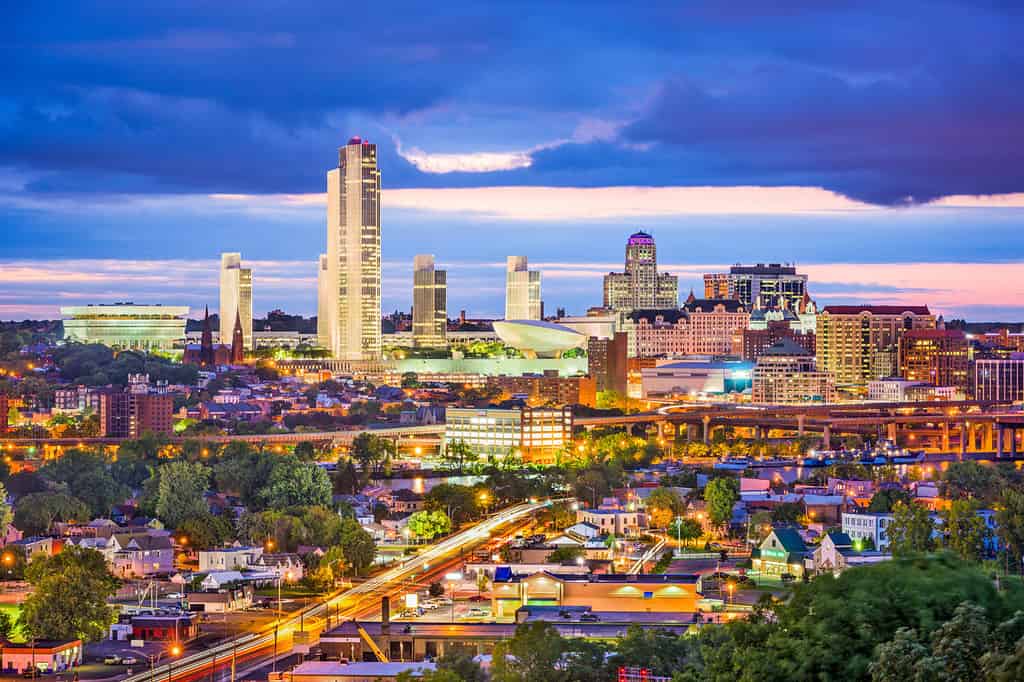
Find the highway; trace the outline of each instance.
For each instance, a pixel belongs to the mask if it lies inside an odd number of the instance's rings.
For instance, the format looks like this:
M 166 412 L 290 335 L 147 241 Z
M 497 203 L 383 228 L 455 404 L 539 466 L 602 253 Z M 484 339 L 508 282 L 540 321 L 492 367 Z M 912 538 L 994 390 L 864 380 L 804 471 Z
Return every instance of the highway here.
M 293 647 L 293 635 L 305 624 L 307 630 L 315 630 L 330 618 L 350 619 L 377 608 L 381 596 L 391 596 L 407 582 L 414 582 L 427 571 L 434 570 L 467 554 L 490 538 L 492 533 L 512 524 L 524 521 L 548 504 L 544 501 L 517 504 L 497 512 L 474 526 L 455 534 L 395 567 L 389 569 L 349 589 L 339 592 L 284 618 L 263 632 L 246 634 L 203 651 L 186 655 L 169 663 L 165 660 L 152 672 L 148 670 L 125 678 L 125 682 L 168 682 L 198 679 L 210 674 L 214 667 L 228 666 L 233 656 L 237 657 L 239 670 L 242 662 L 252 663 L 264 657 L 269 661 L 276 649 L 279 655 L 286 655 Z

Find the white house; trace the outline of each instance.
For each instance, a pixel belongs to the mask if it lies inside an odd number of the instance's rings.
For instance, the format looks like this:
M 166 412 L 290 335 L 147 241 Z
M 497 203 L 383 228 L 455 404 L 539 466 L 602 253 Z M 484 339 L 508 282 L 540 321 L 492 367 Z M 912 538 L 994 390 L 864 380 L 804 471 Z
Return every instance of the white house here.
M 257 565 L 259 560 L 263 553 L 262 547 L 244 546 L 234 546 L 210 550 L 202 550 L 198 552 L 199 566 L 199 572 L 243 570 Z
M 233 571 L 222 571 L 212 572 L 205 576 L 201 583 L 201 587 L 205 590 L 220 590 L 227 584 L 244 581 L 246 579 L 241 572 L 232 570 Z
M 894 517 L 893 513 L 873 512 L 843 512 L 842 517 L 841 528 L 843 533 L 847 535 L 853 540 L 861 540 L 870 539 L 875 549 L 883 552 L 888 549 L 889 543 L 888 527 L 893 521 Z

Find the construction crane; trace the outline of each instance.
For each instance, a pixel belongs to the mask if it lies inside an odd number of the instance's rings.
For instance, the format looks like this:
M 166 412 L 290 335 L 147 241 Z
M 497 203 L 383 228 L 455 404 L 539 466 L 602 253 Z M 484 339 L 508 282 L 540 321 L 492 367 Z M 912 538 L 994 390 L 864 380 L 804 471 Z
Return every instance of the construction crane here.
M 367 632 L 361 625 L 357 623 L 356 627 L 359 634 L 362 639 L 370 648 L 379 662 L 384 663 L 389 663 L 388 659 L 382 650 L 377 645 Z

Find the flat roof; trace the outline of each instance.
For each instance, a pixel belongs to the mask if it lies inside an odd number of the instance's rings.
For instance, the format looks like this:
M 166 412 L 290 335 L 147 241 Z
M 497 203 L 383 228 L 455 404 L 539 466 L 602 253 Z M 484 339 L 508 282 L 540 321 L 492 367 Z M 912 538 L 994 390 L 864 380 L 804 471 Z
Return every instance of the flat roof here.
M 188 306 L 165 305 L 159 304 L 139 305 L 131 303 L 117 303 L 113 304 L 93 304 L 82 306 L 60 306 L 61 315 L 72 316 L 88 315 L 101 317 L 106 316 L 141 315 L 154 315 L 180 317 L 187 316 L 190 310 Z

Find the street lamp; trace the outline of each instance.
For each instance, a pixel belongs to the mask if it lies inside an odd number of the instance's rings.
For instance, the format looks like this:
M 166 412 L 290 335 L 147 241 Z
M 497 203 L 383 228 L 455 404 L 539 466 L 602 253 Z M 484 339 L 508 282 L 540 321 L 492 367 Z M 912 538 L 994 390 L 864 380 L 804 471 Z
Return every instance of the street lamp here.
M 12 569 L 14 560 L 14 555 L 10 552 L 4 552 L 2 559 L 3 563 L 6 567 L 6 571 L 8 579 L 9 580 L 12 573 Z
M 178 656 L 182 653 L 182 649 L 179 643 L 173 642 L 165 650 L 158 652 L 155 656 L 151 655 L 147 656 L 150 663 L 151 679 L 155 679 L 155 668 L 164 654 L 168 654 L 168 682 L 172 681 L 172 668 L 173 662 L 170 658 Z
M 462 580 L 463 576 L 460 572 L 447 573 L 445 577 L 449 582 L 449 587 L 451 594 L 451 623 L 454 623 L 455 605 L 455 589 L 457 582 Z

